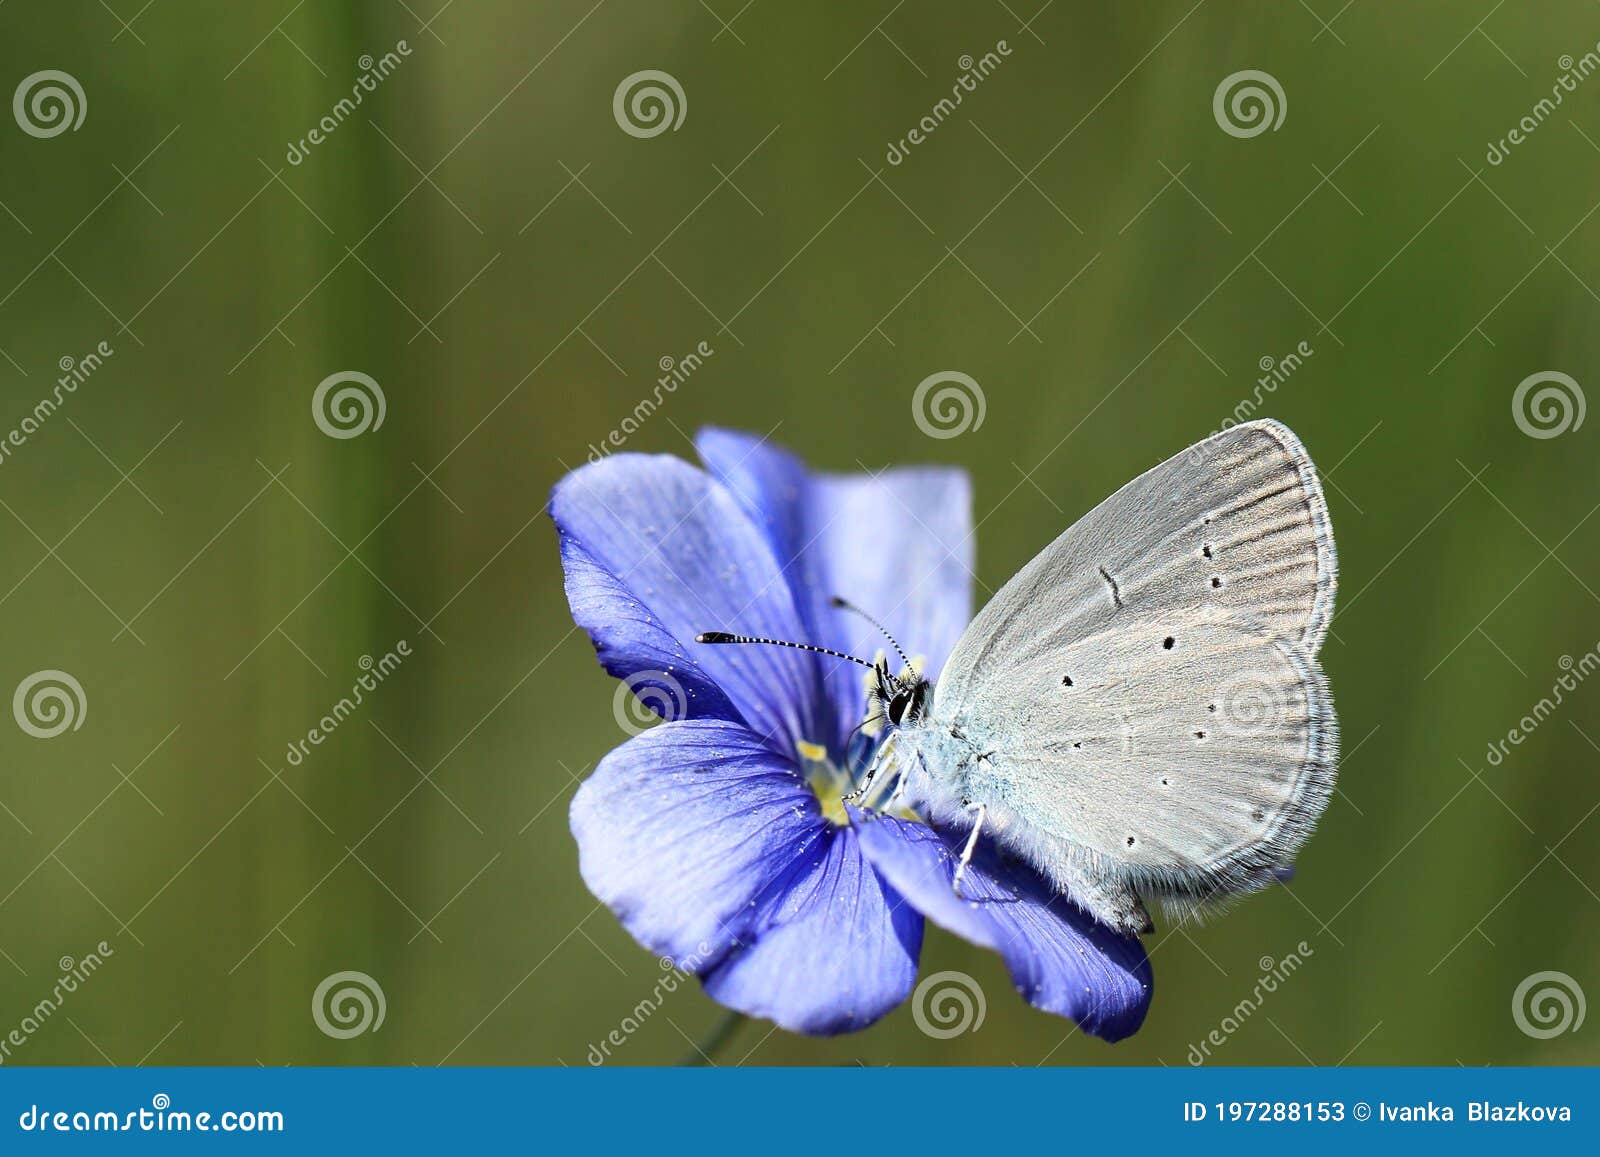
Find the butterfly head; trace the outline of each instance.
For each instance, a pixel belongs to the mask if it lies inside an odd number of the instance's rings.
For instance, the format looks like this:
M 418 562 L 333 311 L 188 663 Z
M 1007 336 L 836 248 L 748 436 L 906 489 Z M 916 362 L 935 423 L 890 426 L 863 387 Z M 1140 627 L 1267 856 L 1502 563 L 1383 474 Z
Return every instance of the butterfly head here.
M 891 727 L 909 727 L 921 721 L 927 710 L 932 685 L 914 665 L 908 665 L 897 675 L 891 673 L 886 660 L 879 658 L 868 677 L 868 719 L 881 721 Z

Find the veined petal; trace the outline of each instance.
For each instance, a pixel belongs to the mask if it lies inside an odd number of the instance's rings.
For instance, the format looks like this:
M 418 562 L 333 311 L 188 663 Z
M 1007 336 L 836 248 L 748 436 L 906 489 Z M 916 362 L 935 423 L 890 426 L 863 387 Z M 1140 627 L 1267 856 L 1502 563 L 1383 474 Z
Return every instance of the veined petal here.
M 660 709 L 656 713 L 675 718 L 715 718 L 742 723 L 742 715 L 696 661 L 684 658 L 684 648 L 629 592 L 620 580 L 592 558 L 576 538 L 562 534 L 560 546 L 567 595 L 576 623 L 597 625 L 590 633 L 602 666 L 610 673 L 631 682 L 638 691 L 655 685 L 662 693 L 646 695 L 641 701 Z M 652 675 L 666 675 L 669 669 L 678 689 Z
M 611 753 L 580 788 L 571 808 L 571 824 L 580 849 L 580 870 L 591 891 L 612 909 L 642 945 L 701 975 L 709 995 L 733 1008 L 767 1018 L 794 1031 L 827 1034 L 865 1026 L 904 1000 L 913 982 L 922 929 L 922 917 L 886 888 L 862 856 L 852 831 L 829 824 L 799 773 L 742 726 L 718 720 L 692 720 L 655 726 Z
M 805 635 L 790 592 L 766 540 L 728 492 L 703 471 L 672 457 L 620 454 L 575 470 L 555 487 L 549 508 L 561 538 L 569 599 L 575 620 L 588 632 L 607 671 L 623 679 L 649 671 L 651 684 L 672 686 L 662 673 L 683 687 L 683 697 L 651 695 L 666 717 L 740 719 L 786 755 L 801 741 L 816 742 L 829 724 L 813 654 L 766 646 L 714 646 L 692 642 L 701 631 L 720 630 L 791 640 Z
M 881 621 L 911 655 L 924 658 L 924 673 L 934 679 L 971 618 L 973 559 L 970 480 L 963 470 L 933 467 L 895 468 L 871 475 L 813 475 L 795 455 L 745 434 L 708 428 L 697 437 L 697 447 L 709 470 L 728 488 L 766 535 L 789 580 L 810 641 L 865 657 L 890 649 L 879 632 L 860 618 L 830 606 L 833 595 L 847 598 Z M 823 666 L 841 735 L 861 721 L 865 695 L 860 671 L 841 662 Z
M 923 934 L 922 916 L 887 886 L 864 857 L 852 829 L 831 826 L 796 861 L 786 879 L 764 897 L 752 944 L 736 948 L 703 978 L 707 993 L 723 1004 L 803 1034 L 828 1035 L 863 1029 L 906 1000 L 914 982 Z
M 615 912 L 639 942 L 690 970 L 701 971 L 719 960 L 758 923 L 754 908 L 776 881 L 784 879 L 802 849 L 818 841 L 826 825 L 813 795 L 792 764 L 781 759 L 744 726 L 716 719 L 660 723 L 609 753 L 579 789 L 571 806 L 571 826 L 580 850 L 580 870 L 589 889 Z
M 1033 870 L 1006 861 L 992 840 L 981 839 L 957 897 L 953 883 L 961 842 L 928 826 L 887 816 L 868 817 L 852 808 L 851 815 L 865 855 L 891 885 L 936 924 L 1002 956 L 1021 995 L 1038 1008 L 1073 1019 L 1086 1032 L 1112 1042 L 1130 1036 L 1142 1023 L 1152 995 L 1152 973 L 1143 946 L 1137 939 L 1118 936 L 1059 895 Z

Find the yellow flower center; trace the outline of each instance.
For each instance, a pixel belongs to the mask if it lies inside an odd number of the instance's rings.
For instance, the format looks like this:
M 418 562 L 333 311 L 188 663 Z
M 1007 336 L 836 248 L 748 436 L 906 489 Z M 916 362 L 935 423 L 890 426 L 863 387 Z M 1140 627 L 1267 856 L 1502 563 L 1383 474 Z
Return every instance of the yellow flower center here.
M 852 776 L 833 762 L 825 746 L 801 739 L 796 745 L 801 772 L 817 799 L 824 818 L 836 826 L 848 826 L 849 818 L 843 798 L 859 786 Z M 902 819 L 923 822 L 917 813 L 903 804 L 892 809 L 886 809 L 887 799 L 884 794 L 875 790 L 877 809 Z
M 842 797 L 854 788 L 850 775 L 832 763 L 825 746 L 800 739 L 797 743 L 801 771 L 819 802 L 824 817 L 836 826 L 848 826 L 849 820 Z

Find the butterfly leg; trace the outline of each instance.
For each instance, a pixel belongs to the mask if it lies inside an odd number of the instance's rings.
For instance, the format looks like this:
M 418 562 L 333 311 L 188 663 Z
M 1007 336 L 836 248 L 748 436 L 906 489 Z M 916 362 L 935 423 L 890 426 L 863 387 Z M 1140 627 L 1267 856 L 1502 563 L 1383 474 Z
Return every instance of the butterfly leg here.
M 895 788 L 891 793 L 882 810 L 886 812 L 893 813 L 900 807 L 905 795 L 908 780 L 906 776 L 902 775 L 897 778 Z
M 895 788 L 883 810 L 892 813 L 901 807 L 905 798 L 910 782 L 910 777 L 905 774 L 897 774 Z M 920 749 L 916 751 L 917 761 L 925 777 L 928 775 L 926 762 Z
M 986 805 L 967 803 L 968 812 L 976 812 L 977 818 L 964 847 L 953 880 L 953 887 L 957 898 L 961 897 L 961 884 L 975 853 L 978 838 L 986 816 Z
M 878 812 L 888 812 L 894 809 L 904 794 L 907 778 L 900 768 L 891 768 L 877 784 L 876 789 L 865 795 L 862 806 Z M 883 797 L 886 789 L 892 786 L 886 801 Z
M 864 808 L 871 809 L 873 805 L 875 784 L 888 756 L 894 749 L 896 737 L 891 736 L 879 749 L 868 768 L 859 787 L 842 797 L 844 803 L 857 803 Z

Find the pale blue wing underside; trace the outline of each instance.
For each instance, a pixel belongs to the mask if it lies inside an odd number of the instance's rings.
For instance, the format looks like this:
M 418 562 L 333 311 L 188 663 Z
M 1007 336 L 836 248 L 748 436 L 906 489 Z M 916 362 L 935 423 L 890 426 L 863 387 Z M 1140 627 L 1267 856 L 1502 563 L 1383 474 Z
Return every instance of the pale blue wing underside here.
M 1259 887 L 1294 856 L 1327 803 L 1337 757 L 1336 717 L 1316 657 L 1332 614 L 1337 565 L 1327 507 L 1312 463 L 1292 431 L 1265 420 L 1225 430 L 1138 477 L 1086 515 L 1019 572 L 976 617 L 949 660 L 934 696 L 938 726 L 954 727 L 988 757 L 960 768 L 927 769 L 974 800 L 995 803 L 1000 835 L 1079 894 L 1136 889 L 1183 902 Z

